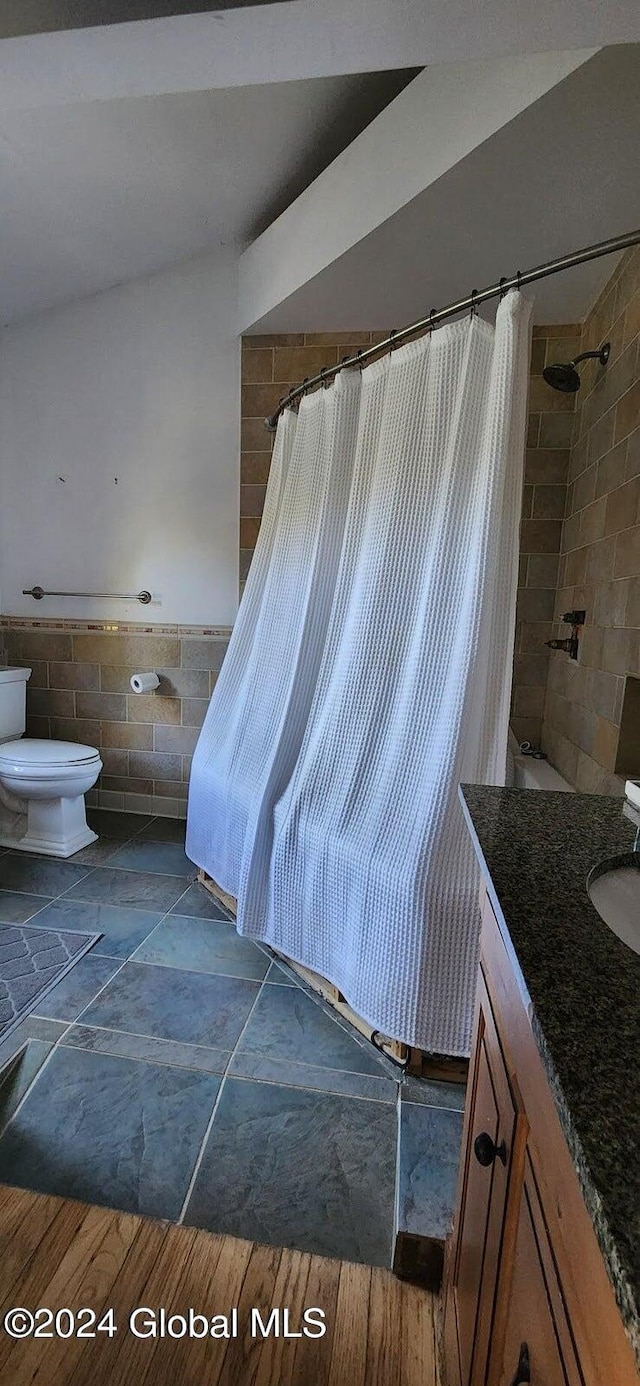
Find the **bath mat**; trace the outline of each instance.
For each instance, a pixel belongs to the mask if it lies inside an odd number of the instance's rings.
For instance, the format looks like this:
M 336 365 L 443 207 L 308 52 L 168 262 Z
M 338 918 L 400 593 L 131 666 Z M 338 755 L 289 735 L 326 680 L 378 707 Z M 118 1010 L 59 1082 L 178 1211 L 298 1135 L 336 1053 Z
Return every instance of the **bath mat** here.
M 85 932 L 38 928 L 34 925 L 20 925 L 1 923 L 0 928 L 0 1040 L 4 1040 L 18 1023 L 102 936 L 100 932 Z

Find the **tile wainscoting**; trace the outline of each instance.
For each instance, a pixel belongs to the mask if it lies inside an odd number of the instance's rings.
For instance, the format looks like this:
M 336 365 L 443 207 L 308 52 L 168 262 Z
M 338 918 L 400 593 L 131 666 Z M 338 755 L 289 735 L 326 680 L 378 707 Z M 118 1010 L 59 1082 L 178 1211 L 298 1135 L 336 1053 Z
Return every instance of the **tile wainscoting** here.
M 112 809 L 184 818 L 192 753 L 230 637 L 230 627 L 149 626 L 142 624 L 0 617 L 0 663 L 33 669 L 27 688 L 27 735 L 80 742 L 98 747 L 104 767 L 96 787 L 87 797 L 89 805 Z M 132 694 L 129 681 L 133 672 L 155 670 L 161 681 L 157 691 L 148 696 Z

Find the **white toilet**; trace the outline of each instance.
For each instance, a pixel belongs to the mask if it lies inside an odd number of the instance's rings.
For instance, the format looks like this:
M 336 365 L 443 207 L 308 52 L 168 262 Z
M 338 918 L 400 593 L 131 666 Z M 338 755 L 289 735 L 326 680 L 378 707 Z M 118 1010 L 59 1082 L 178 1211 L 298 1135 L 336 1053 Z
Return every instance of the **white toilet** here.
M 0 846 L 66 858 L 97 839 L 97 835 L 87 826 L 84 796 L 94 785 L 102 768 L 99 752 L 94 747 L 61 741 L 25 738 L 26 712 L 26 683 L 32 673 L 30 669 L 0 668 Z

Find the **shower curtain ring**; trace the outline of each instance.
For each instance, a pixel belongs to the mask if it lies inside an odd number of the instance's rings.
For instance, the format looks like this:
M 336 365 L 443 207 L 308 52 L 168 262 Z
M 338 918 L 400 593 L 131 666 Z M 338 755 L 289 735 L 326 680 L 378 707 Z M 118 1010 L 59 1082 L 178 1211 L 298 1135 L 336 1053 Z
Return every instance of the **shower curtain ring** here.
M 507 276 L 502 276 L 499 282 L 499 295 L 501 302 L 507 292 L 505 287 L 507 280 Z
M 520 292 L 521 286 L 521 271 L 517 269 L 516 274 L 516 283 L 517 291 Z
M 389 333 L 389 349 L 392 353 L 395 345 L 394 339 L 397 334 L 397 329 L 391 329 Z
M 435 330 L 436 324 L 434 320 L 436 312 L 435 306 L 430 311 L 429 318 L 428 329 L 431 334 Z
M 470 315 L 473 319 L 473 317 L 477 316 L 478 310 L 476 300 L 478 293 L 478 289 L 474 288 L 471 293 L 471 302 Z

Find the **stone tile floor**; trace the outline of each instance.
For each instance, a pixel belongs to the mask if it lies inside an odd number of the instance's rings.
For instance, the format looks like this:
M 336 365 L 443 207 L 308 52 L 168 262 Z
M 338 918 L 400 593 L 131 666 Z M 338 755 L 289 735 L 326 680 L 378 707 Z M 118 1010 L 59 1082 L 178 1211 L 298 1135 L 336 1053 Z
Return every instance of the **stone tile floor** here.
M 377 1265 L 390 1265 L 395 1225 L 413 1232 L 445 1228 L 451 1210 L 462 1123 L 460 1088 L 407 1079 L 307 989 L 264 948 L 240 937 L 226 914 L 195 881 L 196 870 L 183 851 L 184 823 L 95 810 L 90 819 L 101 840 L 66 862 L 0 851 L 0 919 L 99 931 L 103 936 L 0 1048 L 0 1069 L 28 1043 L 0 1090 L 0 1181 L 194 1225 L 245 1238 Z

